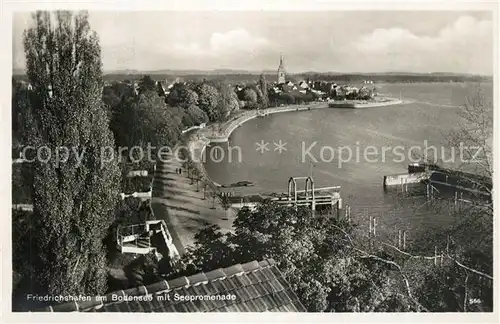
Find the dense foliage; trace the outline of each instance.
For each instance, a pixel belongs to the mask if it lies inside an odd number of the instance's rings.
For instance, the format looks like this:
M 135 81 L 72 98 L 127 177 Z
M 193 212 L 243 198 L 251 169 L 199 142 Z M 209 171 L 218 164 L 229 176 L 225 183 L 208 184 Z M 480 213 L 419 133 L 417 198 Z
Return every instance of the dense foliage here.
M 152 176 L 142 177 L 143 176 L 140 176 L 136 177 L 122 177 L 122 181 L 121 185 L 122 191 L 125 194 L 131 194 L 135 192 L 140 192 L 138 193 L 147 192 L 151 190 L 151 188 Z
M 69 12 L 38 12 L 33 16 L 34 26 L 25 31 L 24 38 L 28 78 L 32 89 L 28 97 L 29 107 L 25 107 L 23 121 L 29 131 L 21 141 L 37 147 L 46 146 L 54 152 L 60 145 L 69 148 L 83 157 L 80 162 L 74 154 L 69 154 L 68 159 L 61 163 L 52 158 L 46 162 L 37 160 L 33 163 L 32 196 L 34 208 L 31 226 L 37 230 L 31 232 L 28 274 L 24 278 L 32 293 L 46 293 L 54 295 L 97 295 L 106 291 L 106 256 L 102 241 L 112 220 L 112 212 L 118 198 L 118 188 L 120 174 L 116 160 L 101 165 L 100 157 L 103 147 L 114 147 L 114 139 L 108 125 L 108 117 L 102 103 L 102 78 L 100 49 L 96 35 L 90 30 L 87 14 L 81 13 L 75 15 Z
M 234 222 L 235 234 L 222 234 L 216 225 L 204 228 L 195 236 L 196 242 L 184 257 L 184 272 L 208 271 L 217 268 L 250 261 L 273 258 L 292 288 L 309 311 L 371 311 L 391 309 L 391 304 L 398 298 L 396 294 L 389 292 L 382 293 L 387 287 L 387 280 L 390 270 L 369 259 L 358 258 L 346 242 L 346 233 L 352 233 L 353 227 L 346 222 L 329 216 L 313 216 L 309 210 L 301 208 L 297 210 L 267 202 L 252 211 L 244 207 L 238 214 Z M 401 310 L 409 306 L 398 303 Z
M 32 204 L 33 200 L 32 201 L 33 173 L 33 169 L 31 165 L 26 163 L 20 164 L 13 164 L 12 169 L 12 204 Z
M 263 109 L 268 107 L 269 105 L 268 86 L 268 84 L 264 74 L 261 74 L 259 80 L 259 88 L 262 94 L 261 97 L 261 106 Z
M 415 259 L 379 244 L 375 240 L 357 239 L 352 224 L 328 215 L 313 215 L 308 209 L 287 207 L 270 202 L 266 202 L 253 211 L 246 208 L 241 209 L 234 222 L 234 233 L 223 234 L 215 224 L 199 231 L 195 237 L 195 245 L 189 248 L 178 274 L 189 274 L 256 260 L 271 258 L 275 259 L 282 273 L 308 311 L 360 312 L 431 311 L 464 311 L 464 298 L 491 298 L 491 289 L 479 289 L 480 285 L 472 285 L 479 280 L 469 274 L 468 281 L 470 286 L 464 290 L 463 280 L 467 274 L 452 261 L 436 267 L 432 261 Z M 469 305 L 468 311 L 480 310 Z

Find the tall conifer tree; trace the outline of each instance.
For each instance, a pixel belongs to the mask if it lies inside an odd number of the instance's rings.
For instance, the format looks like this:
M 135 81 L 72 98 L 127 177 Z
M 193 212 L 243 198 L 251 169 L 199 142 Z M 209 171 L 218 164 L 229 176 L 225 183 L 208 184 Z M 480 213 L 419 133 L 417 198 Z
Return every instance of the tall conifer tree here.
M 33 88 L 30 97 L 30 108 L 25 119 L 30 129 L 26 144 L 38 147 L 44 146 L 50 148 L 53 156 L 46 162 L 36 159 L 33 166 L 34 182 L 33 188 L 34 226 L 29 238 L 33 242 L 29 261 L 33 285 L 32 289 L 50 294 L 73 295 L 81 294 L 88 295 L 104 293 L 106 289 L 106 256 L 102 241 L 113 219 L 113 211 L 118 198 L 120 176 L 117 159 L 106 163 L 101 160 L 101 152 L 114 149 L 114 139 L 109 127 L 109 121 L 102 102 L 102 68 L 100 47 L 96 33 L 91 30 L 87 13 L 57 12 L 38 12 L 33 15 L 33 25 L 24 32 L 24 43 L 29 81 Z M 54 154 L 60 146 L 70 150 L 67 162 L 57 164 Z M 75 153 L 83 157 L 80 163 Z

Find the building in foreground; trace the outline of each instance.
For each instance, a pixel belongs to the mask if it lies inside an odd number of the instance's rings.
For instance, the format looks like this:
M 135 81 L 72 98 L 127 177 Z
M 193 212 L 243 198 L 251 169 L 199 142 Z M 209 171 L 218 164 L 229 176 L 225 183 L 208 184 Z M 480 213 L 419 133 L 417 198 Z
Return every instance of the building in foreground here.
M 253 261 L 243 264 L 238 264 L 225 268 L 217 269 L 206 273 L 202 272 L 188 277 L 183 276 L 169 281 L 164 280 L 153 284 L 114 292 L 102 297 L 95 297 L 88 301 L 79 302 L 75 301 L 48 307 L 36 311 L 53 312 L 193 312 L 305 312 L 306 310 L 283 277 L 274 260 Z

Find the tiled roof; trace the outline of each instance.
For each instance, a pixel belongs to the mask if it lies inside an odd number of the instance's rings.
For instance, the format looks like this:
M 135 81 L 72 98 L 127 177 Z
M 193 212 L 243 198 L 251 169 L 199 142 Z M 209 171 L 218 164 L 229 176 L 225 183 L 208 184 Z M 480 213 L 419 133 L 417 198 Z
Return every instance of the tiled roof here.
M 277 267 L 273 259 L 258 262 L 254 261 L 225 268 L 217 269 L 206 273 L 202 272 L 188 277 L 181 277 L 168 281 L 164 280 L 147 286 L 142 286 L 112 293 L 105 296 L 103 302 L 96 297 L 90 301 L 80 302 L 72 302 L 44 308 L 39 311 L 70 312 L 74 311 L 97 312 L 263 312 L 267 311 L 280 312 L 305 312 L 306 310 L 293 292 Z M 122 300 L 124 296 L 128 296 L 127 301 Z M 184 300 L 179 299 L 184 296 Z

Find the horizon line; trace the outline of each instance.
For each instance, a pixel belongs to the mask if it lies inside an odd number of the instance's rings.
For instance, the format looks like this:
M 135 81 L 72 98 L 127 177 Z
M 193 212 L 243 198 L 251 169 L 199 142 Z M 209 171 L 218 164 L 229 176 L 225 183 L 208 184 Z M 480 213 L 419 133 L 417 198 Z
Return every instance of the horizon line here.
M 275 72 L 271 69 L 257 70 L 248 70 L 236 68 L 197 69 L 176 69 L 163 68 L 152 70 L 128 69 L 103 70 L 103 74 L 141 74 L 145 75 L 155 73 L 161 74 L 167 71 L 176 73 L 187 72 L 193 72 L 210 73 L 223 71 L 224 72 L 232 72 L 251 74 L 257 74 Z M 322 71 L 306 70 L 308 71 L 292 72 L 287 72 L 288 74 L 297 75 L 310 73 L 323 74 L 357 75 L 384 74 L 408 74 L 427 75 L 436 74 L 453 75 L 472 76 L 493 77 L 493 74 L 462 72 L 442 72 L 438 71 L 424 72 L 400 71 L 377 71 L 365 72 L 355 71 L 351 72 L 331 71 Z M 13 75 L 26 75 L 26 68 L 12 68 Z M 22 70 L 22 73 L 13 73 L 16 71 Z

